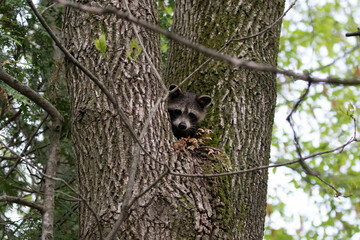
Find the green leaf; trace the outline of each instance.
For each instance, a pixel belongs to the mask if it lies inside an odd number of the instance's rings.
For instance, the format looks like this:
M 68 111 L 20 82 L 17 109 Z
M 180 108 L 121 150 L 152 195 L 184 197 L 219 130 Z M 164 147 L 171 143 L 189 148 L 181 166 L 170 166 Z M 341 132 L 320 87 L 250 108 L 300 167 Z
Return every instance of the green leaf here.
M 126 55 L 130 60 L 135 61 L 136 61 L 138 57 L 141 53 L 142 51 L 142 47 L 140 45 L 138 40 L 136 39 L 132 39 L 130 42 L 130 50 L 128 50 L 126 51 Z
M 350 103 L 349 102 L 347 113 L 348 116 L 353 117 L 355 110 L 354 106 Z
M 102 54 L 102 58 L 105 58 L 106 51 L 107 47 L 106 42 L 105 34 L 102 34 L 99 39 L 94 40 L 94 43 L 96 47 Z

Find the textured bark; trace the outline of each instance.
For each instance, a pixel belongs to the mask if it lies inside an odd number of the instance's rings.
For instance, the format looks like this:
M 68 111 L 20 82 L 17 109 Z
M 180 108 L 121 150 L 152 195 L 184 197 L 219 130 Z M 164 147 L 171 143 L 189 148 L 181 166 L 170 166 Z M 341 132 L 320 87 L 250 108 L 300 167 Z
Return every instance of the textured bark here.
M 74 147 L 74 151 L 78 165 L 79 190 L 99 217 L 103 231 L 105 236 L 109 232 L 119 214 L 128 177 L 128 171 L 133 157 L 140 157 L 141 170 L 138 174 L 133 192 L 134 196 L 140 192 L 156 179 L 162 169 L 159 165 L 145 157 L 143 153 L 139 156 L 133 156 L 133 148 L 136 144 L 120 119 L 116 111 L 101 91 L 79 70 L 69 64 L 67 68 L 67 76 L 72 112 L 72 135 Z M 75 57 L 100 79 L 115 97 L 128 117 L 138 136 L 157 98 L 162 94 L 159 82 L 148 65 L 143 54 L 138 57 L 136 62 L 130 60 L 126 55 L 126 50 L 130 51 L 130 41 L 136 38 L 130 24 L 114 16 L 96 16 L 68 9 L 66 13 L 64 27 L 66 46 Z M 166 111 L 163 103 L 151 123 L 143 142 L 146 149 L 161 159 L 162 154 L 168 143 L 163 143 L 162 139 L 168 139 L 170 134 Z M 85 204 L 81 202 L 80 209 L 80 239 L 99 239 L 99 234 L 95 218 Z M 139 2 L 135 1 L 130 3 L 130 8 L 135 17 L 155 23 L 157 22 L 156 5 L 153 0 Z M 160 57 L 159 36 L 144 30 L 140 30 L 140 35 L 154 64 L 160 69 Z M 141 238 L 145 231 L 141 221 L 134 225 L 131 219 L 137 213 L 134 211 L 129 220 L 119 233 L 119 239 Z M 108 50 L 104 60 L 93 42 L 105 32 Z M 117 1 L 91 1 L 90 5 L 102 7 L 110 5 L 122 10 L 126 9 Z M 140 211 L 146 208 L 137 206 Z
M 118 239 L 261 239 L 265 209 L 267 175 L 265 171 L 245 175 L 212 179 L 169 176 L 137 201 L 131 209 L 130 215 L 117 234 Z M 134 158 L 141 158 L 133 192 L 134 197 L 157 179 L 164 170 L 164 166 L 148 158 L 144 153 L 136 154 L 136 145 L 111 104 L 96 86 L 80 71 L 68 63 L 66 71 L 72 111 L 72 134 L 75 154 L 78 166 L 79 191 L 99 217 L 104 236 L 108 234 L 119 215 L 128 180 L 131 163 Z M 212 67 L 204 69 L 196 77 L 196 84 L 191 85 L 195 92 L 215 96 L 215 104 L 210 117 L 218 145 L 225 148 L 231 158 L 233 170 L 266 164 L 268 160 L 275 99 L 275 75 L 258 73 L 240 69 L 234 70 L 224 64 L 216 63 Z M 92 72 L 96 74 L 114 95 L 127 115 L 137 134 L 139 134 L 155 103 L 162 93 L 160 85 L 142 53 L 135 63 L 126 56 L 130 41 L 135 38 L 130 24 L 113 16 L 98 16 L 79 12 L 68 9 L 65 16 L 64 33 L 66 46 L 74 56 Z M 234 34 L 240 36 L 239 32 L 253 33 L 270 24 L 281 12 L 284 2 L 266 3 L 241 3 L 233 1 L 176 1 L 174 30 L 193 40 L 217 48 Z M 183 152 L 174 156 L 172 135 L 165 104 L 161 104 L 143 140 L 145 148 L 161 162 L 167 163 L 171 170 L 189 173 L 212 173 L 230 170 L 226 159 L 218 159 L 201 152 Z M 265 35 L 241 44 L 232 45 L 229 51 L 247 59 L 269 62 L 275 65 L 278 45 L 279 27 Z M 173 45 L 168 70 L 168 82 L 178 82 L 204 59 L 195 52 Z M 100 239 L 95 218 L 85 204 L 80 203 L 80 239 Z M 157 23 L 156 1 L 131 1 L 130 8 L 135 17 Z M 156 67 L 160 70 L 159 36 L 141 28 L 140 35 Z M 93 43 L 102 33 L 106 34 L 108 52 L 103 60 Z M 90 5 L 104 7 L 109 5 L 125 10 L 118 1 L 89 1 Z
M 240 170 L 268 164 L 270 153 L 271 136 L 276 98 L 276 83 L 275 74 L 252 71 L 240 68 L 236 69 L 222 63 L 213 61 L 194 76 L 188 89 L 213 96 L 214 100 L 214 105 L 210 111 L 207 125 L 214 130 L 214 145 L 225 149 L 231 160 L 232 170 Z M 184 1 L 176 1 L 174 20 L 172 29 L 183 36 L 214 49 L 220 49 L 229 39 L 245 37 L 257 33 L 274 22 L 281 15 L 284 5 L 284 0 L 268 1 L 240 1 L 236 0 L 218 1 Z M 226 214 L 218 224 L 221 231 L 215 239 L 262 239 L 263 235 L 266 204 L 267 182 L 267 170 L 255 172 L 232 177 L 230 185 L 223 185 L 217 192 L 226 192 L 231 189 L 229 195 L 220 197 Z M 276 66 L 276 62 L 279 44 L 280 24 L 265 33 L 252 39 L 231 43 L 224 52 L 228 54 L 237 56 L 242 59 L 268 63 Z M 203 62 L 207 59 L 194 51 L 172 43 L 167 70 L 167 80 L 172 83 L 178 83 Z

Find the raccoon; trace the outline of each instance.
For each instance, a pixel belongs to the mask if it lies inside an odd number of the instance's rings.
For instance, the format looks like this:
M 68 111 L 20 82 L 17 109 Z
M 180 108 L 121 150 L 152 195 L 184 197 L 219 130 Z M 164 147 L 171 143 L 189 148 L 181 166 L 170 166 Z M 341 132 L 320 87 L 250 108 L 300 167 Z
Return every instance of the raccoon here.
M 200 96 L 194 93 L 185 91 L 179 88 L 178 90 L 168 96 L 168 112 L 169 112 L 172 125 L 172 129 L 174 134 L 176 138 L 187 137 L 193 137 L 198 128 L 200 123 L 206 117 L 207 109 L 211 103 L 212 99 L 210 96 L 204 95 Z M 170 91 L 177 87 L 177 85 L 172 84 L 169 88 Z

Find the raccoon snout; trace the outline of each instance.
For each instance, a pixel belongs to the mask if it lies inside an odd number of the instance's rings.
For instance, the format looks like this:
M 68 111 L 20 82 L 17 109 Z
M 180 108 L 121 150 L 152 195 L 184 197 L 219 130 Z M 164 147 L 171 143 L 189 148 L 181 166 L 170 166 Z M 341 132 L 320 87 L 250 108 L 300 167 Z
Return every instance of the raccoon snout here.
M 185 122 L 181 122 L 180 124 L 179 122 L 178 128 L 182 130 L 184 130 L 188 127 L 187 126 Z

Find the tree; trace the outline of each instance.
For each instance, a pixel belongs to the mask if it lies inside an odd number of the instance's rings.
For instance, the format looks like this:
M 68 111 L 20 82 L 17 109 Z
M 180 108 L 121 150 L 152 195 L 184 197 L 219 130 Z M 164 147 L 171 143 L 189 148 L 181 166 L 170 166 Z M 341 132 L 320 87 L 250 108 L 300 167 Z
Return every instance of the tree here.
M 345 82 L 341 79 L 313 77 L 308 71 L 302 74 L 276 67 L 280 25 L 284 1 L 253 3 L 206 1 L 176 1 L 176 6 L 171 2 L 133 2 L 127 7 L 127 1 L 91 2 L 87 6 L 60 2 L 68 7 L 64 14 L 64 46 L 57 39 L 30 1 L 31 12 L 26 5 L 20 4 L 10 12 L 12 2 L 5 1 L 2 34 L 2 64 L 8 73 L 0 68 L 0 78 L 20 94 L 2 84 L 2 113 L 6 120 L 3 125 L 7 138 L 2 142 L 1 175 L 2 193 L 0 222 L 10 221 L 11 227 L 3 227 L 0 233 L 7 238 L 35 239 L 42 232 L 43 238 L 74 239 L 77 225 L 74 212 L 79 208 L 80 239 L 185 238 L 242 239 L 262 239 L 266 202 L 267 168 L 291 164 L 295 171 L 304 171 L 305 176 L 325 181 L 305 160 L 312 156 L 305 156 L 303 143 L 296 135 L 297 129 L 293 127 L 293 161 L 268 165 L 276 92 L 275 73 L 309 82 L 307 90 L 299 98 L 288 119 L 292 125 L 292 114 L 300 110 L 314 83 L 323 82 L 338 84 L 359 84 L 358 78 Z M 196 140 L 176 140 L 172 135 L 166 108 L 167 86 L 176 82 L 195 92 L 212 95 L 215 101 L 205 125 L 213 130 Z M 14 203 L 32 207 L 30 213 L 18 208 L 31 221 L 13 222 L 6 214 Z M 158 12 L 170 15 L 174 6 L 174 18 L 171 32 L 158 28 Z M 48 33 L 65 55 L 65 77 L 61 76 L 62 60 L 54 61 L 50 38 L 44 38 Z M 53 10 L 52 6 L 44 7 L 42 2 L 39 7 L 55 29 L 61 12 Z M 49 158 L 49 149 L 58 150 L 57 137 L 61 137 L 61 148 L 57 158 Z M 344 111 L 357 126 L 350 104 Z M 160 23 L 165 29 L 170 27 L 169 20 L 160 15 Z M 71 112 L 66 103 L 65 78 L 70 98 Z M 39 29 L 32 11 L 35 12 L 46 32 Z M 164 51 L 168 46 L 164 37 L 171 39 L 168 54 Z M 70 136 L 73 141 L 74 157 L 70 149 Z M 44 88 L 49 102 L 43 104 Z M 41 94 L 31 95 L 29 86 Z M 39 227 L 39 215 L 43 218 L 43 228 Z M 355 137 L 341 148 L 359 140 Z M 317 157 L 328 151 L 333 152 L 341 147 L 318 153 Z M 49 112 L 52 122 L 48 122 L 45 112 Z M 24 16 L 24 23 L 18 21 L 18 15 Z M 163 75 L 160 70 L 165 62 L 166 67 Z M 56 176 L 51 165 L 58 166 Z M 23 63 L 29 64 L 31 70 L 27 70 Z M 75 157 L 77 161 L 77 168 L 72 164 Z M 343 192 L 334 188 L 339 197 Z M 74 182 L 76 168 L 78 183 Z M 58 112 L 64 117 L 64 121 L 58 116 Z M 197 146 L 203 140 L 205 145 Z
M 157 162 L 169 162 L 169 167 L 187 163 L 196 169 L 199 160 L 188 157 L 179 157 L 175 159 L 171 156 L 172 148 L 168 138 L 171 134 L 164 104 L 156 113 L 158 121 L 151 121 L 143 142 L 150 154 L 156 154 L 156 159 L 152 159 L 148 156 L 139 154 L 137 143 L 131 140 L 132 134 L 116 115 L 116 110 L 94 84 L 89 84 L 83 73 L 71 65 L 66 70 L 72 108 L 72 129 L 74 148 L 78 161 L 80 193 L 97 213 L 105 235 L 110 231 L 119 214 L 129 215 L 126 203 L 128 195 L 122 195 L 129 184 L 134 184 L 133 195 L 137 195 L 165 171 L 165 167 Z M 186 179 L 180 177 L 172 181 L 165 181 L 162 188 L 155 188 L 149 193 L 140 198 L 142 205 L 135 204 L 131 209 L 131 214 L 119 234 L 119 238 L 149 238 L 153 236 L 194 238 L 198 236 L 215 236 L 219 238 L 231 238 L 236 236 L 262 238 L 265 212 L 267 175 L 265 171 L 260 174 L 249 174 L 233 180 L 230 186 L 230 178 L 217 184 L 207 179 L 197 179 L 194 186 Z M 150 32 L 142 30 L 139 41 L 136 37 L 137 27 L 113 16 L 108 17 L 90 18 L 87 12 L 80 14 L 74 10 L 69 10 L 66 16 L 65 30 L 66 48 L 84 64 L 87 69 L 96 73 L 107 88 L 111 90 L 120 106 L 129 106 L 123 111 L 132 116 L 131 126 L 137 126 L 135 132 L 140 136 L 142 124 L 150 117 L 155 104 L 161 96 L 161 79 L 156 79 L 156 74 L 143 66 L 143 62 L 147 61 L 145 54 L 138 55 L 137 48 L 147 52 L 159 72 L 160 66 L 159 38 Z M 222 86 L 219 93 L 209 87 L 197 88 L 208 93 L 215 93 L 215 109 L 230 107 L 235 112 L 225 112 L 220 110 L 211 125 L 218 126 L 221 122 L 226 122 L 225 129 L 238 128 L 235 132 L 220 132 L 218 127 L 214 127 L 216 146 L 227 148 L 235 170 L 267 164 L 268 159 L 275 100 L 275 74 L 257 74 L 244 70 L 240 75 L 224 64 L 209 68 L 222 74 L 205 73 L 206 80 L 195 77 L 197 86 L 212 86 L 216 83 Z M 234 19 L 239 9 L 230 12 L 218 2 L 198 3 L 185 3 L 178 1 L 175 7 L 174 31 L 184 36 L 197 36 L 191 41 L 202 43 L 216 49 L 232 37 L 239 36 L 241 27 L 236 24 L 242 22 L 243 18 Z M 168 82 L 178 82 L 193 71 L 194 57 L 199 65 L 206 59 L 195 52 L 190 53 L 172 44 L 169 55 L 167 76 Z M 80 208 L 80 238 L 85 239 L 98 238 L 97 223 L 89 208 L 83 203 Z M 270 53 L 251 53 L 270 56 L 269 63 L 276 64 L 279 30 L 278 26 L 266 43 L 262 37 L 257 39 L 269 47 Z M 282 4 L 278 4 L 269 14 L 258 19 L 247 19 L 254 28 L 263 28 L 262 23 L 275 21 L 281 14 Z M 156 17 L 155 1 L 146 5 L 131 4 L 129 7 L 137 18 L 145 19 L 146 13 Z M 211 11 L 219 8 L 218 16 L 225 16 L 229 19 L 233 19 L 233 26 L 224 20 L 224 24 L 216 29 L 213 37 L 209 32 L 219 20 L 210 21 L 205 19 L 210 14 L 202 9 L 207 7 Z M 105 59 L 92 43 L 104 33 L 108 52 Z M 258 43 L 254 41 L 249 47 L 244 44 L 233 44 L 231 53 L 238 54 L 245 48 L 254 48 Z M 244 125 L 245 118 L 240 112 L 246 113 L 247 118 L 261 119 L 263 130 L 256 125 Z M 194 15 L 199 13 L 194 22 L 182 20 L 182 15 L 188 7 L 187 14 Z M 141 167 L 134 180 L 125 166 L 135 169 L 138 163 Z M 250 12 L 260 8 L 259 4 L 244 4 L 238 8 L 248 8 Z M 229 102 L 229 107 L 220 103 L 220 96 L 229 91 L 233 92 L 222 101 Z M 165 218 L 167 223 L 162 227 L 154 219 Z M 237 125 L 228 125 L 231 118 L 238 118 Z M 210 45 L 203 40 L 207 38 L 218 44 Z M 229 32 L 227 37 L 216 35 L 222 32 Z M 88 61 L 88 56 L 97 56 L 95 61 Z M 245 145 L 245 139 L 235 137 L 242 135 L 250 141 Z M 203 173 L 207 169 L 203 167 L 194 173 Z M 247 99 L 242 106 L 237 106 L 241 99 Z M 227 2 L 228 7 L 236 5 L 236 2 Z M 246 86 L 257 79 L 251 89 Z M 266 133 L 259 139 L 257 131 Z M 179 231 L 177 226 L 181 226 L 187 231 Z M 122 9 L 126 6 L 113 5 L 118 9 Z M 80 27 L 76 23 L 88 22 Z M 227 78 L 234 78 L 230 81 L 220 81 Z M 139 42 L 143 43 L 144 47 L 138 47 Z M 240 88 L 233 87 L 236 81 Z M 246 157 L 245 152 L 254 152 Z M 191 33 L 191 26 L 196 26 Z M 117 23 L 119 27 L 111 27 Z M 184 55 L 175 53 L 181 51 Z M 239 79 L 249 79 L 243 82 Z M 187 192 L 193 192 L 188 197 Z M 156 23 L 157 19 L 150 19 Z M 184 32 L 178 31 L 182 27 Z M 239 210 L 236 206 L 242 206 Z

